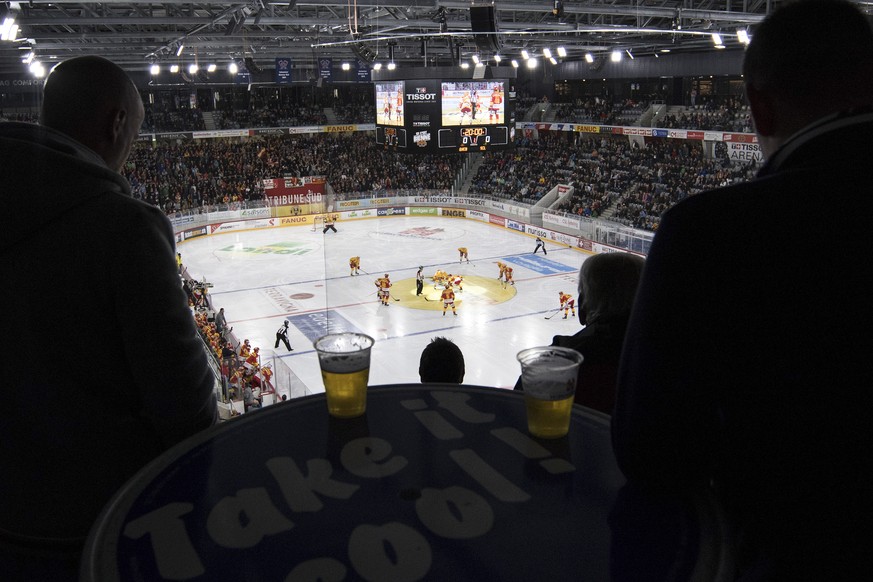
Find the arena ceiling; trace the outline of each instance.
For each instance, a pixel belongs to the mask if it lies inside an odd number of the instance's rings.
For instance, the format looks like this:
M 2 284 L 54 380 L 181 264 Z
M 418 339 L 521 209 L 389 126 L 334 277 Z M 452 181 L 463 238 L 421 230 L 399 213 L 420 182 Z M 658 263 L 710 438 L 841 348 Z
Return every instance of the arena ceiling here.
M 471 2 L 462 0 L 256 0 L 252 2 L 204 3 L 181 0 L 107 0 L 100 2 L 70 2 L 50 0 L 30 0 L 0 4 L 0 17 L 14 17 L 19 28 L 16 40 L 0 42 L 0 73 L 19 73 L 28 67 L 21 61 L 31 53 L 48 68 L 55 62 L 77 55 L 96 54 L 109 58 L 129 70 L 146 70 L 151 63 L 187 65 L 196 59 L 201 66 L 247 60 L 256 67 L 273 68 L 277 57 L 290 57 L 295 65 L 313 68 L 320 57 L 332 57 L 336 62 L 358 58 L 386 63 L 393 52 L 395 63 L 414 67 L 426 63 L 449 65 L 459 55 L 466 60 L 476 53 L 485 60 L 497 53 L 506 59 L 518 58 L 523 49 L 541 58 L 543 48 L 550 48 L 557 60 L 581 60 L 587 52 L 601 59 L 614 49 L 637 56 L 716 50 L 711 33 L 719 33 L 726 48 L 739 48 L 737 29 L 748 29 L 776 7 L 780 1 L 740 0 L 675 1 L 671 0 L 572 0 L 494 1 L 497 34 L 474 34 L 470 17 Z M 497 39 L 498 49 L 487 48 L 489 37 Z M 556 49 L 563 46 L 568 55 L 559 58 Z

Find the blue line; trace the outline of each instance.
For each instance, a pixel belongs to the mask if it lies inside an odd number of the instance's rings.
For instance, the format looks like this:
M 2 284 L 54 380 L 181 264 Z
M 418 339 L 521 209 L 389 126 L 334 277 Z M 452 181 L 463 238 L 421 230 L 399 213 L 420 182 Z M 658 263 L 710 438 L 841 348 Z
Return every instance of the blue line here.
M 401 335 L 390 336 L 380 341 L 385 341 L 399 339 L 421 335 L 430 334 L 453 329 L 460 326 L 451 326 L 438 328 Z M 518 315 L 509 316 L 490 320 L 485 323 L 490 323 L 525 317 L 547 313 L 555 310 L 553 309 Z M 287 353 L 283 355 L 276 355 L 280 358 L 293 357 L 306 354 L 315 353 L 314 349 L 311 350 L 292 353 Z

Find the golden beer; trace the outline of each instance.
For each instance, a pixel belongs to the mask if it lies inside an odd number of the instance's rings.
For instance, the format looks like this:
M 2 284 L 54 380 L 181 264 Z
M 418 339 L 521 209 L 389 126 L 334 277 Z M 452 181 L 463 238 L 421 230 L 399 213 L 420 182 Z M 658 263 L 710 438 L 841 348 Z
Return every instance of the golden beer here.
M 374 340 L 370 336 L 352 332 L 342 332 L 321 337 L 313 343 L 318 355 L 329 414 L 338 418 L 351 418 L 363 415 L 366 410 L 366 401 L 370 362 L 370 353 Z
M 543 400 L 525 394 L 524 398 L 526 409 L 528 429 L 533 436 L 546 439 L 563 437 L 568 433 L 569 429 L 572 408 L 574 401 L 574 395 L 558 400 Z
M 359 416 L 365 413 L 369 368 L 350 373 L 335 373 L 322 370 L 322 375 L 326 396 L 329 415 L 340 418 L 350 418 Z

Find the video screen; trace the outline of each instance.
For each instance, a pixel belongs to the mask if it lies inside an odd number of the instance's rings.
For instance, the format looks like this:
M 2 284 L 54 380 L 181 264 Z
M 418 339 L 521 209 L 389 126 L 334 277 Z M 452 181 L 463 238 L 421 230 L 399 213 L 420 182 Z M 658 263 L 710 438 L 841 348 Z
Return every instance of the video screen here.
M 376 124 L 400 126 L 404 125 L 404 95 L 403 93 L 404 85 L 403 81 L 392 81 L 375 83 L 376 101 Z
M 442 113 L 441 124 L 445 126 L 472 125 L 496 125 L 505 123 L 505 81 L 454 81 L 441 83 L 441 109 Z

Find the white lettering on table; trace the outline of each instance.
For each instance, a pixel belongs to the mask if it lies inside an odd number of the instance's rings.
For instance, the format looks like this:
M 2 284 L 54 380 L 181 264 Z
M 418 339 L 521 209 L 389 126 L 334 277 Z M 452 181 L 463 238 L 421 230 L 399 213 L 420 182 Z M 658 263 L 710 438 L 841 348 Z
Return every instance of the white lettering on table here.
M 267 461 L 266 466 L 276 480 L 288 506 L 293 512 L 318 512 L 324 507 L 320 498 L 316 496 L 316 492 L 323 496 L 338 499 L 349 499 L 354 492 L 358 490 L 359 486 L 330 479 L 332 467 L 329 461 L 322 459 L 313 459 L 307 462 L 307 467 L 309 474 L 305 476 L 290 457 L 277 457 Z
M 523 502 L 530 500 L 530 495 L 512 483 L 492 467 L 472 449 L 462 449 L 449 452 L 449 456 L 465 471 L 497 499 L 504 502 Z
M 377 478 L 393 475 L 408 465 L 407 459 L 401 456 L 396 456 L 389 458 L 392 448 L 389 442 L 382 439 L 369 437 L 355 439 L 344 446 L 340 455 L 340 460 L 344 468 L 354 475 L 364 478 Z M 378 462 L 387 459 L 383 464 Z
M 268 491 L 264 488 L 240 489 L 235 496 L 229 496 L 220 500 L 209 513 L 206 524 L 207 531 L 212 539 L 221 546 L 234 549 L 244 549 L 256 546 L 265 536 L 277 534 L 292 529 L 295 525 L 283 515 L 270 499 Z
M 356 526 L 349 539 L 349 558 L 358 574 L 366 580 L 373 582 L 389 580 L 396 582 L 416 581 L 424 578 L 430 568 L 432 561 L 432 551 L 426 539 L 415 529 L 398 522 L 391 522 L 381 526 L 365 525 Z
M 463 487 L 455 486 L 444 489 L 425 488 L 416 503 L 415 507 L 418 518 L 433 533 L 446 539 L 472 539 L 485 534 L 493 528 L 494 518 L 493 509 L 483 497 Z
M 164 579 L 180 580 L 192 578 L 204 574 L 205 569 L 186 531 L 184 521 L 179 518 L 195 509 L 194 504 L 177 502 L 168 504 L 127 524 L 124 530 L 124 535 L 129 538 L 138 539 L 149 533 L 158 571 Z

